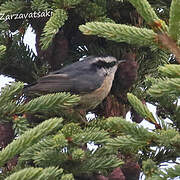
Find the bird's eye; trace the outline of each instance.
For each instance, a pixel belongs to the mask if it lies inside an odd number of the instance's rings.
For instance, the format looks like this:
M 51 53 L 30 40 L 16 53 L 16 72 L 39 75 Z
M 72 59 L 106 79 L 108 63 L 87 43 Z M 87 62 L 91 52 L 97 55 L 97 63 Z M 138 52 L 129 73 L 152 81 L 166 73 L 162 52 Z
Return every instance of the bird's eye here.
M 109 62 L 98 60 L 100 61 L 95 62 L 94 65 L 99 68 L 110 68 L 116 65 L 117 62 L 115 61 Z
M 117 63 L 118 62 L 115 61 L 111 62 L 111 67 L 115 66 Z

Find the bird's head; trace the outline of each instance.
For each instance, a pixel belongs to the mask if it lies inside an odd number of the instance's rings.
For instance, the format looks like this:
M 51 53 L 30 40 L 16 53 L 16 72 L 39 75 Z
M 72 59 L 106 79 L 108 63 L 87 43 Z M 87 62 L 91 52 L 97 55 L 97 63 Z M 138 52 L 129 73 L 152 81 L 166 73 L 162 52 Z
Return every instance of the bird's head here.
M 125 62 L 124 60 L 122 61 L 117 61 L 117 59 L 113 57 L 109 56 L 105 57 L 98 57 L 94 58 L 92 65 L 96 67 L 98 69 L 104 69 L 108 74 L 111 73 L 115 73 L 119 65 L 123 62 Z

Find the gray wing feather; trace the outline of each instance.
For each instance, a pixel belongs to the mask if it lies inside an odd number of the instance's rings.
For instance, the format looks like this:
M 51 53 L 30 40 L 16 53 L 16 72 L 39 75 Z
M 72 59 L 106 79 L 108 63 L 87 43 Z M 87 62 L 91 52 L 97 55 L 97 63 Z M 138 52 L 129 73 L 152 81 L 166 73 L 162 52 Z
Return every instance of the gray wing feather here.
M 62 68 L 62 70 L 57 71 L 50 74 L 39 79 L 37 83 L 37 84 L 28 88 L 28 91 L 43 92 L 47 93 L 60 92 L 70 92 L 76 94 L 89 93 L 95 90 L 101 86 L 103 82 L 104 78 L 104 77 L 98 74 L 95 69 L 93 72 L 92 69 L 84 68 L 84 67 L 81 62 L 81 66 L 80 67 L 78 62 L 78 68 L 77 66 L 73 66 L 70 68 Z M 87 66 L 90 67 L 92 66 Z

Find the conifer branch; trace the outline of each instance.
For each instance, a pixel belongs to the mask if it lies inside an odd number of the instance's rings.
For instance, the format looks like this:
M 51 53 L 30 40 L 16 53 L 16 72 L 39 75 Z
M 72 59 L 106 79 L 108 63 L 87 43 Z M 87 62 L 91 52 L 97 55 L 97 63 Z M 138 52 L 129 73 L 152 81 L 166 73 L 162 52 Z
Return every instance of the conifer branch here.
M 153 115 L 148 109 L 146 105 L 142 104 L 142 103 L 137 97 L 130 93 L 127 94 L 128 100 L 135 110 L 136 111 L 143 117 L 148 121 L 151 123 L 155 124 L 156 126 L 157 124 L 156 120 Z
M 106 18 L 106 4 L 103 0 L 103 3 L 99 4 L 98 3 L 97 1 L 95 2 L 88 1 L 83 4 L 82 5 L 83 8 L 79 9 L 78 8 L 78 12 L 82 18 L 84 18 L 86 22 L 96 21 L 100 21 L 102 20 L 107 21 L 105 20 L 109 21 L 108 20 L 110 21 L 110 19 Z
M 63 127 L 61 131 L 64 135 L 66 138 L 72 137 L 74 134 L 82 133 L 83 132 L 81 128 L 78 123 L 76 123 L 72 122 L 72 123 L 65 124 Z
M 64 92 L 62 93 L 48 94 L 34 99 L 27 103 L 22 106 L 22 112 L 28 112 L 33 113 L 38 112 L 42 112 L 46 114 L 51 113 L 57 113 L 62 112 L 62 111 L 71 107 L 76 104 L 77 104 L 80 99 L 81 98 L 75 95 L 71 95 L 70 93 L 66 93 Z
M 49 167 L 44 169 L 42 168 L 37 168 L 29 167 L 31 168 L 26 168 L 14 173 L 5 179 L 6 180 L 36 180 L 34 179 L 39 180 L 46 180 L 50 179 L 57 180 L 60 178 L 63 172 L 63 169 L 59 169 L 56 167 Z
M 9 24 L 6 23 L 8 22 L 1 21 L 0 26 L 1 35 L 0 38 L 0 43 L 2 41 L 2 43 L 3 45 L 4 43 L 5 42 L 1 40 L 3 39 L 5 38 L 1 36 L 3 35 L 3 34 L 9 30 Z M 2 34 L 2 32 L 3 32 L 3 33 Z M 1 39 L 1 38 L 2 38 L 2 39 Z
M 6 50 L 6 46 L 2 45 L 0 47 L 0 58 L 4 55 Z
M 180 165 L 177 165 L 172 168 L 167 169 L 167 173 L 166 178 L 171 178 L 172 179 L 173 178 L 180 177 Z
M 108 128 L 112 131 L 119 132 L 119 135 L 123 135 L 122 134 L 127 136 L 129 135 L 139 140 L 151 141 L 152 139 L 156 139 L 156 134 L 148 131 L 147 129 L 142 126 L 138 126 L 137 123 L 132 123 L 120 117 L 110 117 L 109 119 L 108 117 L 106 124 Z
M 41 167 L 56 166 L 62 165 L 63 163 L 68 161 L 69 159 L 69 157 L 67 153 L 63 152 L 62 153 L 63 149 L 53 148 L 55 149 L 47 150 L 36 151 L 35 155 L 34 153 L 32 159 L 28 159 L 30 160 L 34 160 L 33 161 L 36 165 Z M 57 158 L 54 158 L 55 157 Z
M 97 158 L 98 157 L 93 157 L 89 158 L 85 161 L 82 164 L 79 168 L 79 172 L 77 173 L 83 172 L 81 173 L 94 172 L 103 171 L 108 169 L 110 168 L 114 168 L 119 166 L 123 164 L 123 162 L 122 161 L 118 159 L 116 155 L 114 155 L 103 157 L 101 156 Z
M 167 35 L 169 34 L 163 33 L 159 33 L 157 37 L 157 39 L 165 49 L 167 49 L 173 53 L 176 57 L 176 59 L 180 64 L 180 47 L 178 47 L 176 43 L 172 38 Z
M 78 133 L 72 136 L 73 142 L 73 143 L 78 144 L 86 143 L 90 142 L 94 142 L 95 144 L 98 143 L 96 144 L 104 143 L 110 138 L 107 132 L 103 130 L 100 130 L 100 128 L 86 128 L 88 129 L 84 129 L 84 131 L 80 133 Z
M 108 140 L 107 146 L 112 146 L 118 148 L 120 148 L 123 152 L 127 153 L 128 152 L 135 153 L 140 149 L 142 149 L 149 145 L 151 145 L 151 142 L 155 142 L 159 139 L 158 138 L 157 134 L 153 132 L 149 132 L 148 130 L 141 126 L 139 126 L 135 123 L 128 122 L 128 121 L 119 117 L 114 117 L 112 118 L 108 118 L 106 123 L 109 128 L 114 134 L 118 134 L 121 135 L 116 138 Z
M 161 74 L 170 78 L 180 78 L 180 65 L 172 64 L 167 64 L 163 66 L 161 66 L 159 67 L 159 71 Z
M 143 171 L 146 176 L 147 180 L 155 179 L 158 180 L 172 179 L 176 178 L 175 179 L 179 177 L 180 173 L 180 165 L 176 165 L 172 168 L 168 168 L 167 167 L 166 172 L 165 172 L 161 170 L 158 167 L 155 162 L 150 159 L 149 159 L 145 161 L 143 161 Z
M 141 150 L 148 145 L 148 141 L 147 143 L 146 140 L 139 140 L 132 138 L 134 137 L 128 136 L 120 136 L 110 140 L 107 144 L 107 146 L 112 147 L 117 148 L 121 150 L 121 152 L 127 153 L 131 153 L 135 154 L 140 150 Z
M 53 0 L 54 4 L 57 8 L 64 9 L 69 9 L 74 7 L 82 2 L 82 0 L 62 0 L 64 1 L 60 0 L 54 0 L 54 2 Z
M 75 180 L 73 176 L 73 174 L 63 174 L 60 180 Z
M 4 61 L 1 60 L 0 63 L 0 69 L 1 73 L 10 77 L 16 80 L 17 81 L 21 81 L 29 84 L 36 81 L 37 80 L 36 78 L 40 73 L 40 68 L 42 71 L 42 67 L 40 67 L 42 64 L 42 62 L 39 62 L 39 59 L 32 50 L 33 49 L 30 49 L 28 45 L 24 44 L 23 39 L 24 38 L 19 39 L 21 35 L 18 33 L 15 34 L 17 35 L 13 35 L 13 39 L 14 39 L 11 46 L 9 43 L 11 42 L 11 37 L 7 37 L 7 35 L 6 34 L 5 42 L 9 44 L 5 54 L 3 58 L 4 58 Z M 12 20 L 13 23 L 16 20 Z M 20 66 L 16 64 L 21 64 Z M 23 77 L 22 75 L 23 73 Z
M 13 127 L 15 136 L 16 135 L 21 135 L 26 131 L 29 129 L 29 124 L 25 116 L 25 115 L 21 116 L 14 116 Z
M 75 161 L 79 161 L 84 160 L 85 156 L 85 151 L 83 149 L 79 148 L 75 149 L 74 149 L 72 153 L 72 160 Z
M 19 112 L 20 107 L 18 103 L 16 101 L 24 86 L 25 85 L 21 82 L 17 82 L 19 83 L 13 83 L 10 85 L 6 85 L 3 89 L 2 87 L 0 98 L 0 121 L 8 121 L 12 120 L 12 115 L 13 115 L 18 112 Z M 5 104 L 3 103 L 6 102 Z
M 145 20 L 148 24 L 152 26 L 155 31 L 155 32 L 164 31 L 166 32 L 168 28 L 164 21 L 160 20 L 153 9 L 147 0 L 129 0 L 132 4 L 137 10 L 140 14 Z
M 158 35 L 151 30 L 144 28 L 139 28 L 131 26 L 124 25 L 118 24 L 109 23 L 95 22 L 90 22 L 92 23 L 87 23 L 84 25 L 79 26 L 80 31 L 81 31 L 86 35 L 96 35 L 100 37 L 103 37 L 109 40 L 112 40 L 118 42 L 125 42 L 131 44 L 136 44 L 140 46 L 144 46 L 155 45 L 155 37 Z
M 21 153 L 26 149 L 31 146 L 42 138 L 49 134 L 51 132 L 61 127 L 62 125 L 62 118 L 55 118 L 53 119 L 49 119 L 38 125 L 34 128 L 25 132 L 25 133 L 11 143 L 4 149 L 0 152 L 0 166 L 4 165 L 8 160 L 12 158 L 16 155 Z
M 157 84 L 153 84 L 149 90 L 148 91 L 149 94 L 154 97 L 159 97 L 169 95 L 173 95 L 180 96 L 180 78 L 166 78 L 162 79 L 159 79 L 157 82 Z
M 22 91 L 24 87 L 24 83 L 20 82 L 15 82 L 11 83 L 11 85 L 6 85 L 6 86 L 2 88 L 0 98 L 0 104 L 4 104 L 4 102 L 10 102 L 16 98 L 14 97 L 17 97 Z
M 173 40 L 177 42 L 178 38 L 180 38 L 180 15 L 179 11 L 180 7 L 180 1 L 176 0 L 172 0 L 170 10 L 169 25 L 169 34 Z
M 145 160 L 147 161 L 143 161 L 142 165 L 143 171 L 147 178 L 147 180 L 149 180 L 153 178 L 154 177 L 152 177 L 155 173 L 157 176 L 158 170 L 156 163 L 150 159 Z M 157 180 L 161 180 L 159 179 L 157 178 Z
M 180 140 L 178 139 L 180 136 L 178 132 L 179 131 L 177 131 L 173 129 L 169 129 L 165 130 L 161 130 L 158 135 L 157 143 L 159 146 L 166 147 L 168 149 L 176 149 L 177 147 L 177 152 L 180 152 Z
M 12 14 L 20 12 L 26 7 L 26 2 L 21 0 L 11 0 L 7 1 L 5 3 L 1 4 L 0 8 L 0 12 L 4 14 Z
M 13 121 L 12 120 L 12 116 L 19 112 L 19 107 L 21 107 L 17 105 L 16 102 L 10 101 L 12 102 L 8 102 L 0 107 L 0 121 L 5 122 Z
M 40 10 L 38 11 L 48 10 L 50 5 L 46 2 L 44 1 L 46 0 L 34 0 L 31 2 L 31 6 L 32 10 Z
M 111 179 L 111 176 L 117 175 L 116 171 L 122 163 L 119 156 L 135 155 L 140 166 L 142 161 L 150 158 L 154 161 L 148 160 L 142 164 L 147 180 L 173 178 L 179 175 L 179 166 L 168 170 L 163 174 L 158 165 L 163 162 L 174 161 L 180 154 L 180 135 L 178 131 L 180 110 L 178 104 L 180 71 L 178 65 L 166 65 L 157 69 L 159 65 L 164 65 L 175 60 L 173 55 L 170 60 L 169 50 L 176 56 L 176 61 L 180 59 L 180 51 L 178 45 L 180 41 L 178 24 L 175 28 L 175 21 L 179 22 L 178 6 L 176 7 L 177 0 L 172 0 L 170 16 L 170 28 L 169 33 L 166 23 L 159 18 L 157 14 L 167 20 L 170 2 L 161 1 L 155 2 L 151 0 L 129 0 L 134 7 L 122 0 L 120 4 L 113 0 L 96 0 L 92 1 L 84 0 L 25 0 L 2 0 L 0 8 L 7 14 L 16 13 L 28 13 L 32 10 L 36 11 L 47 10 L 53 11 L 50 18 L 45 27 L 41 39 L 38 27 L 44 27 L 47 17 L 39 24 L 38 20 L 26 19 L 18 22 L 8 21 L 0 25 L 0 43 L 5 46 L 0 46 L 0 64 L 2 73 L 29 84 L 38 78 L 38 69 L 44 65 L 48 68 L 46 62 L 57 55 L 57 60 L 64 52 L 68 59 L 72 59 L 71 55 L 80 56 L 89 54 L 100 55 L 110 54 L 118 59 L 122 58 L 125 51 L 130 48 L 135 48 L 139 64 L 137 85 L 131 89 L 136 91 L 137 97 L 146 96 L 146 101 L 157 105 L 157 114 L 161 118 L 156 118 L 141 101 L 131 94 L 127 94 L 129 101 L 138 113 L 159 128 L 152 130 L 146 129 L 138 124 L 129 122 L 122 118 L 116 117 L 92 121 L 85 126 L 79 123 L 75 123 L 77 116 L 73 109 L 81 98 L 77 96 L 72 96 L 68 93 L 62 93 L 50 94 L 36 98 L 25 103 L 23 94 L 23 84 L 19 83 L 4 88 L 0 97 L 0 122 L 8 119 L 7 127 L 13 127 L 17 136 L 14 141 L 7 146 L 8 142 L 3 145 L 6 134 L 10 134 L 7 129 L 1 131 L 5 124 L 0 124 L 0 146 L 5 147 L 0 153 L 0 165 L 3 169 L 3 173 L 0 173 L 0 179 L 13 172 L 13 169 L 6 173 L 4 169 L 9 168 L 9 160 L 18 155 L 18 161 L 15 170 L 16 172 L 6 179 L 55 179 L 67 180 L 93 178 L 98 174 L 102 173 L 102 177 Z M 37 38 L 38 58 L 27 51 L 19 39 L 21 32 L 11 38 L 7 32 L 19 29 L 23 26 L 30 25 L 34 28 Z M 31 121 L 26 121 L 26 117 L 29 113 L 33 120 L 38 116 L 45 118 L 58 115 L 66 117 L 66 113 L 71 115 L 71 124 L 67 121 L 62 124 L 62 119 L 56 118 L 45 121 L 34 128 L 29 128 Z M 95 35 L 108 39 L 109 41 L 99 38 L 81 36 L 76 28 L 80 23 L 88 21 L 92 22 L 80 26 L 80 30 L 87 35 Z M 153 30 L 113 23 L 109 16 L 116 22 L 142 27 L 144 23 L 139 13 L 152 28 Z M 161 98 L 151 97 L 147 93 L 147 87 L 150 91 L 155 87 L 156 94 L 168 95 Z M 137 170 L 137 163 L 132 165 L 127 163 L 126 168 Z M 159 76 L 159 72 L 168 78 L 160 79 L 151 78 Z M 171 121 L 171 125 L 166 124 L 164 120 L 167 116 Z M 149 74 L 149 81 L 144 81 L 145 74 Z M 67 55 L 67 49 L 76 51 Z M 41 62 L 41 53 L 46 60 Z M 67 174 L 63 174 L 63 170 L 55 167 L 62 167 Z M 97 115 L 102 114 L 97 107 Z M 77 53 L 77 47 L 83 49 Z M 95 144 L 95 148 L 91 149 L 91 144 Z M 44 50 L 52 43 L 50 49 Z M 66 46 L 64 51 L 62 48 L 62 44 Z M 16 68 L 20 61 L 21 67 Z M 18 168 L 25 169 L 17 172 Z M 156 8 L 157 15 L 152 7 Z M 119 107 L 127 110 L 128 107 Z M 163 3 L 163 8 L 158 4 Z M 27 165 L 34 168 L 26 168 Z M 111 23 L 102 23 L 106 21 Z
M 161 65 L 167 64 L 170 62 L 168 61 L 170 53 L 166 50 L 158 47 L 156 46 L 152 46 L 150 47 L 153 54 L 154 63 L 152 59 L 151 63 L 150 61 L 147 68 L 147 70 L 149 66 L 150 70 L 152 68 L 152 69 L 154 73 L 154 68 L 155 70 L 157 66 L 158 67 Z M 152 65 L 152 67 L 151 67 L 150 64 L 155 64 L 156 62 L 156 65 Z
M 26 161 L 31 160 L 35 160 L 36 163 L 40 164 L 41 161 L 45 159 L 46 159 L 46 165 L 50 157 L 49 154 L 53 153 L 58 154 L 59 157 L 64 155 L 62 154 L 54 151 L 55 147 L 56 148 L 60 149 L 66 147 L 68 145 L 67 141 L 64 136 L 63 134 L 58 134 L 54 136 L 49 136 L 43 139 L 36 144 L 28 148 L 20 155 L 19 162 L 21 164 Z M 39 158 L 42 156 L 44 158 Z M 50 161 L 52 162 L 52 158 Z M 58 158 L 61 159 L 63 158 Z M 59 161 L 58 162 L 59 164 Z
M 144 19 L 145 19 L 148 24 L 150 24 L 155 20 L 157 20 L 158 22 L 159 19 L 155 12 L 147 0 L 129 0 L 129 1 L 137 10 Z
M 62 9 L 56 9 L 53 13 L 53 17 L 52 15 L 46 24 L 44 28 L 43 33 L 41 37 L 41 41 L 42 49 L 46 49 L 50 44 L 52 41 L 52 40 L 61 27 L 63 26 L 65 22 L 68 18 L 66 11 Z
M 108 146 L 112 146 L 116 148 L 120 148 L 121 150 L 126 152 L 137 153 L 138 150 L 146 148 L 148 146 L 156 146 L 160 148 L 164 147 L 168 150 L 180 152 L 180 146 L 179 135 L 178 131 L 174 130 L 175 129 L 158 130 L 154 132 L 151 132 L 141 126 L 139 126 L 135 123 L 128 122 L 125 120 L 121 118 L 117 117 L 113 118 L 108 118 L 106 123 L 110 130 L 115 132 L 119 132 L 119 135 L 122 135 L 117 137 L 116 138 L 107 140 L 109 142 L 105 144 Z
M 71 95 L 70 93 L 63 93 L 49 94 L 42 96 L 39 97 L 32 100 L 27 103 L 23 104 L 22 102 L 18 102 L 17 100 L 18 96 L 22 91 L 24 84 L 20 82 L 17 83 L 13 83 L 10 85 L 5 86 L 2 90 L 0 98 L 0 115 L 1 119 L 6 120 L 11 120 L 13 115 L 17 114 L 30 113 L 41 113 L 41 112 L 45 115 L 54 113 L 64 115 L 64 111 L 67 110 L 78 103 L 80 99 L 81 98 L 75 95 Z M 3 103 L 6 102 L 6 104 Z

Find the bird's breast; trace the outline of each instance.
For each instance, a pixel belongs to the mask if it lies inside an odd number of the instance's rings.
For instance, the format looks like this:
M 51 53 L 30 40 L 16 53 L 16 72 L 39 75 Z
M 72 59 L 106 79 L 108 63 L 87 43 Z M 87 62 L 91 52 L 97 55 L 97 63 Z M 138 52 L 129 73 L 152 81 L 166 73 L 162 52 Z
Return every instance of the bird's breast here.
M 82 95 L 81 98 L 79 106 L 84 109 L 88 110 L 93 109 L 98 105 L 106 98 L 109 93 L 111 89 L 113 80 L 114 78 L 114 74 L 111 75 L 106 77 L 103 82 L 101 86 L 97 89 L 88 94 Z

